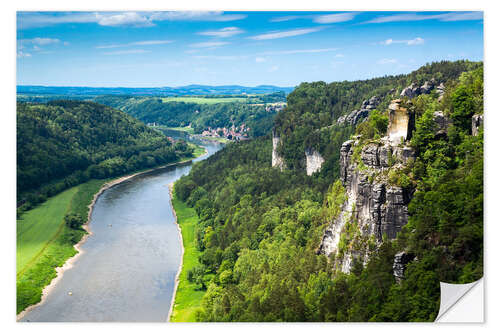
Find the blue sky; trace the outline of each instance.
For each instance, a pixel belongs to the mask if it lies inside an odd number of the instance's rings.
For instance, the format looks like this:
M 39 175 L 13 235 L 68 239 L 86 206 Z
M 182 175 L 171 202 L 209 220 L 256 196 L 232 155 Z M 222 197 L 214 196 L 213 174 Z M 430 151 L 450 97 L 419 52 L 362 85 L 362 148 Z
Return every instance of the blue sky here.
M 237 84 L 251 86 L 270 84 L 282 86 L 294 86 L 304 81 L 333 81 L 366 79 L 385 75 L 407 73 L 429 62 L 460 59 L 483 60 L 483 12 L 196 12 L 17 12 L 17 84 L 63 86 L 130 87 L 153 87 L 198 84 L 216 85 Z

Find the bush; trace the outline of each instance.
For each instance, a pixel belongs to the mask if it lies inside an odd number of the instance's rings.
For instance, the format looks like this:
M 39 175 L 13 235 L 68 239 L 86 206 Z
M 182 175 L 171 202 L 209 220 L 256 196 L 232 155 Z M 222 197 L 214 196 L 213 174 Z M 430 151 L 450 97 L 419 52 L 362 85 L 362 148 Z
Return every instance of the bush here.
M 66 224 L 69 228 L 74 229 L 78 229 L 82 226 L 85 221 L 84 220 L 81 216 L 77 214 L 71 213 L 72 214 L 67 214 L 64 218 Z

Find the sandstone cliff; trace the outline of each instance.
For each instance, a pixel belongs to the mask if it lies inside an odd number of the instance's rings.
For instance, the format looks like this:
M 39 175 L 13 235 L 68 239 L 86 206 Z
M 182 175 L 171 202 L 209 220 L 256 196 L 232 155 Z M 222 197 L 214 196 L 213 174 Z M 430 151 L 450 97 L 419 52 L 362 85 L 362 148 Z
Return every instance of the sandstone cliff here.
M 347 199 L 344 203 L 340 214 L 330 225 L 325 232 L 320 247 L 319 252 L 326 255 L 334 254 L 338 269 L 347 272 L 351 270 L 354 258 L 366 263 L 370 252 L 374 250 L 384 234 L 392 240 L 408 221 L 408 205 L 413 193 L 411 187 L 404 187 L 399 185 L 392 180 L 391 173 L 397 173 L 415 158 L 415 154 L 412 148 L 404 145 L 393 146 L 387 137 L 380 140 L 369 143 L 361 147 L 359 138 L 347 141 L 343 144 L 340 154 L 341 181 L 345 188 Z
M 273 133 L 272 141 L 273 145 L 272 156 L 272 167 L 276 167 L 282 170 L 285 168 L 285 164 L 284 159 L 280 156 L 278 152 L 278 148 L 281 143 L 280 137 L 276 134 L 275 130 L 274 129 L 272 135 Z
M 323 162 L 324 164 L 324 159 L 319 152 L 314 149 L 306 149 L 305 153 L 306 159 L 306 172 L 309 176 L 318 171 L 321 169 Z

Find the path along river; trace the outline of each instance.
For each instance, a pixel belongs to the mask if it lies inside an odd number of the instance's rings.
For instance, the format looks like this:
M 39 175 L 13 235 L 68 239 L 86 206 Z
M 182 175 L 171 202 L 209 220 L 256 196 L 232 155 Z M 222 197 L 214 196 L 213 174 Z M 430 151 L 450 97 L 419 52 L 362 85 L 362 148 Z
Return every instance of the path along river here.
M 56 322 L 85 321 L 94 322 L 109 321 L 132 322 L 166 322 L 175 283 L 175 277 L 181 261 L 181 243 L 171 206 L 168 185 L 189 172 L 193 165 L 189 165 L 173 166 L 136 176 L 103 192 L 94 205 L 89 226 L 92 234 L 81 247 L 83 252 L 74 263 L 72 268 L 64 272 L 62 277 L 48 295 L 44 302 L 27 313 L 20 321 L 41 321 Z M 222 148 L 218 143 L 202 143 L 209 153 L 193 161 L 195 162 L 206 158 Z

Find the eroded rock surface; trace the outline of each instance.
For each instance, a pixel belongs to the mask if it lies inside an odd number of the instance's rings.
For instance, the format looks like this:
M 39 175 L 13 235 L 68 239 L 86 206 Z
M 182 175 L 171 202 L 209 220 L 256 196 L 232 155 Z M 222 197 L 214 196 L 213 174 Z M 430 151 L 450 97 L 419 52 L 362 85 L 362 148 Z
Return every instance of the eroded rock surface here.
M 280 144 L 281 143 L 280 138 L 276 133 L 274 129 L 273 131 L 273 135 L 272 140 L 273 144 L 272 157 L 272 167 L 276 167 L 282 170 L 285 168 L 285 163 L 283 158 L 279 155 L 278 151 L 277 151 Z
M 408 205 L 413 194 L 411 189 L 398 186 L 390 185 L 387 176 L 389 170 L 403 167 L 405 163 L 415 158 L 415 151 L 409 146 L 392 146 L 389 138 L 385 138 L 376 143 L 369 143 L 362 147 L 358 162 L 354 154 L 360 140 L 350 140 L 343 143 L 340 152 L 340 177 L 345 189 L 347 198 L 342 207 L 341 213 L 330 225 L 325 232 L 318 252 L 327 255 L 335 254 L 337 267 L 344 272 L 349 272 L 354 260 L 360 260 L 365 264 L 369 255 L 369 242 L 377 244 L 381 241 L 384 234 L 390 239 L 394 239 L 403 226 L 408 223 Z M 342 232 L 345 233 L 347 224 L 355 222 L 360 234 L 345 248 L 341 247 L 346 245 L 341 243 Z
M 338 124 L 342 124 L 346 123 L 350 125 L 354 125 L 362 121 L 367 118 L 370 112 L 375 109 L 380 103 L 380 98 L 377 96 L 373 96 L 368 100 L 363 101 L 359 110 L 354 110 L 347 115 L 339 117 L 337 121 Z
M 472 135 L 477 136 L 479 132 L 480 127 L 483 125 L 483 115 L 481 114 L 474 114 L 472 118 Z
M 305 151 L 306 159 L 306 172 L 309 176 L 318 171 L 321 169 L 323 162 L 324 164 L 324 159 L 319 152 L 318 152 L 314 149 L 308 149 Z

